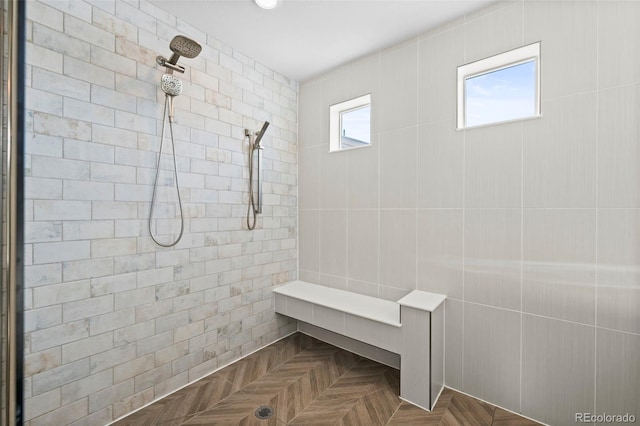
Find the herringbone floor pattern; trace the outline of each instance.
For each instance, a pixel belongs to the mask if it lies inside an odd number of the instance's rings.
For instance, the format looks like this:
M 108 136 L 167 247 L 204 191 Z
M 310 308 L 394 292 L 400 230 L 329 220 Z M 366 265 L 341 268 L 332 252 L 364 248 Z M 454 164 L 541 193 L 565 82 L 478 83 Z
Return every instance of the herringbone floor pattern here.
M 399 372 L 393 369 L 299 333 L 279 341 L 117 422 L 117 426 L 245 425 L 367 425 L 512 425 L 525 426 L 538 424 L 526 419 L 449 389 L 443 391 L 434 410 L 427 412 L 399 399 Z M 265 404 L 274 408 L 274 416 L 267 420 L 258 420 L 254 414 L 257 408 Z

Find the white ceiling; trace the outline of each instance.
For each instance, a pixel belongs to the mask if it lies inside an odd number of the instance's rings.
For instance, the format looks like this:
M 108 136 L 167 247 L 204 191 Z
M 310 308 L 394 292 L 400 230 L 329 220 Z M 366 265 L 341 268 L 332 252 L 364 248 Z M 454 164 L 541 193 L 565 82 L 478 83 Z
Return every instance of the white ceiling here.
M 272 10 L 262 10 L 251 0 L 150 0 L 154 4 L 268 67 L 292 79 L 301 82 L 341 64 L 401 41 L 493 2 L 494 0 L 338 0 L 321 1 L 311 0 L 283 0 L 281 6 Z

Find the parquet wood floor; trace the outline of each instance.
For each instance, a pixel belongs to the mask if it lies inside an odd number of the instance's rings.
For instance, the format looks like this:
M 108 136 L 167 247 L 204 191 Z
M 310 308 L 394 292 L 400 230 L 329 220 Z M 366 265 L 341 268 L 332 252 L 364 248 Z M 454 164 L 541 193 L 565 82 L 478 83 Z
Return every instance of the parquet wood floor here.
M 333 346 L 300 333 L 296 333 L 271 345 L 192 384 L 115 423 L 119 426 L 245 425 L 265 426 L 302 425 L 361 425 L 365 426 L 390 425 L 500 425 L 529 426 L 537 423 L 449 389 L 443 391 L 434 410 L 429 413 L 399 399 L 399 371 Z M 270 420 L 258 420 L 254 414 L 257 408 L 264 405 L 273 406 L 274 414 Z

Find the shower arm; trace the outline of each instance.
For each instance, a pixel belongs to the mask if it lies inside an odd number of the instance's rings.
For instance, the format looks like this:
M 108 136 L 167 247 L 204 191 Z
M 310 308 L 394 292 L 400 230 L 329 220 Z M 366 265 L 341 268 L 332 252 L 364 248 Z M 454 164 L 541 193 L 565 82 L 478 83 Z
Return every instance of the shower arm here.
M 185 71 L 185 68 L 179 65 L 172 63 L 170 60 L 163 56 L 160 55 L 156 57 L 156 63 L 161 66 L 165 67 L 170 70 L 175 71 L 182 73 L 186 72 Z

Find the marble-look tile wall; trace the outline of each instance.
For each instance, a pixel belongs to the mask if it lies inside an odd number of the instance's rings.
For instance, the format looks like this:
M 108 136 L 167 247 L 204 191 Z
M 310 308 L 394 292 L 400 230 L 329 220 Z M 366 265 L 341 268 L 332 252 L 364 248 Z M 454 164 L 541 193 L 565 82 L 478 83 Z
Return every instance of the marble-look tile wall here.
M 27 7 L 27 140 L 25 212 L 26 219 L 25 370 L 26 417 L 28 425 L 103 424 L 128 413 L 292 331 L 296 326 L 274 315 L 271 286 L 297 277 L 297 84 L 145 1 L 30 1 Z M 176 248 L 164 249 L 154 244 L 148 235 L 147 222 L 160 137 L 164 98 L 159 82 L 164 70 L 155 64 L 156 55 L 170 55 L 169 42 L 177 34 L 184 34 L 203 44 L 203 52 L 195 59 L 180 59 L 187 72 L 176 75 L 184 81 L 183 94 L 176 98 L 176 147 L 186 232 Z M 244 219 L 248 189 L 247 144 L 244 128 L 259 129 L 265 119 L 272 122 L 265 137 L 264 212 L 255 231 L 247 231 Z M 172 213 L 176 203 L 166 202 L 167 211 Z
M 575 424 L 575 412 L 640 415 L 640 358 L 632 355 L 640 345 L 640 206 L 639 175 L 640 57 L 639 40 L 640 1 L 543 1 L 517 0 L 498 3 L 300 84 L 300 278 L 308 281 L 395 300 L 414 288 L 446 294 L 446 385 L 551 425 Z M 456 68 L 460 65 L 541 40 L 542 44 L 542 118 L 456 131 Z M 372 145 L 366 148 L 328 154 L 328 106 L 366 93 L 372 93 Z

